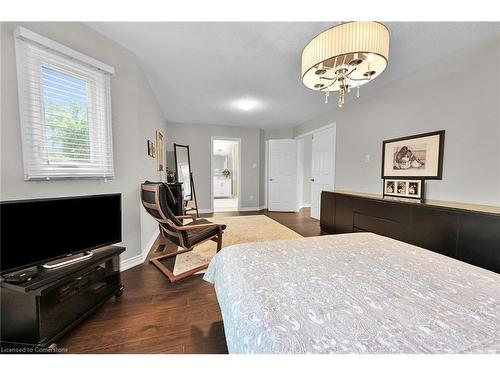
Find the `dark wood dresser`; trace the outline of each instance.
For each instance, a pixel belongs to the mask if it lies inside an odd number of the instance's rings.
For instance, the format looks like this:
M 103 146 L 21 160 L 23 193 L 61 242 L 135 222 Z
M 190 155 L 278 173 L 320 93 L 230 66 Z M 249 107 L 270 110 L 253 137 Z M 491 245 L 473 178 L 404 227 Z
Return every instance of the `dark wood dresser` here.
M 322 230 L 332 234 L 365 231 L 371 232 L 406 242 L 487 269 L 500 273 L 500 207 L 495 207 L 437 201 L 427 201 L 423 203 L 408 201 L 401 201 L 377 195 L 338 191 L 323 191 L 321 195 L 321 214 L 320 221 Z

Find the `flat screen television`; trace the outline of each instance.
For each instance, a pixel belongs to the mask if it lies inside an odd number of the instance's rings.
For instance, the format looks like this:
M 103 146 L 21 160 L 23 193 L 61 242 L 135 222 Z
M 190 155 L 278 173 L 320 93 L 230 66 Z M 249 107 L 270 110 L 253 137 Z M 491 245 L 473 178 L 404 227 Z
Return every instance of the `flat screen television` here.
M 98 195 L 44 199 L 9 201 L 0 202 L 0 273 L 2 274 L 37 265 L 41 265 L 46 262 L 74 254 L 121 242 L 122 237 L 121 220 L 121 194 Z

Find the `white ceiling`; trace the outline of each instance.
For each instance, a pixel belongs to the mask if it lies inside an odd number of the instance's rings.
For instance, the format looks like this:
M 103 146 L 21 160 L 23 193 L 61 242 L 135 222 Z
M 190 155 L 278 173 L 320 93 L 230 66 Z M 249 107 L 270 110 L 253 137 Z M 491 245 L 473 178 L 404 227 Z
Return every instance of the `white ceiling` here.
M 320 32 L 338 22 L 319 23 L 315 22 L 229 23 L 214 22 L 210 23 L 168 22 L 153 23 L 135 22 L 99 22 L 87 24 L 91 27 L 134 52 L 138 57 L 161 106 L 166 119 L 171 122 L 229 125 L 263 128 L 295 126 L 327 112 L 336 110 L 336 101 L 332 100 L 325 106 L 323 96 L 303 86 L 300 76 L 300 62 L 302 49 L 308 41 Z M 362 88 L 362 95 L 372 95 L 376 89 L 391 81 L 414 71 L 457 50 L 500 34 L 500 23 L 461 23 L 386 22 L 391 34 L 390 56 L 388 68 L 378 79 Z M 231 102 L 241 98 L 250 98 L 260 105 L 253 110 L 243 111 L 233 106 Z

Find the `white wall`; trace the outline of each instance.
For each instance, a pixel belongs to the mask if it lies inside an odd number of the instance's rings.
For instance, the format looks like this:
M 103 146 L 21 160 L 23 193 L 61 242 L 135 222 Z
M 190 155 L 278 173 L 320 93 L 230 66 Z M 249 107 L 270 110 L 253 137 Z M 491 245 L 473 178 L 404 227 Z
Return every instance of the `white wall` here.
M 0 199 L 4 200 L 96 194 L 117 192 L 122 194 L 123 229 L 123 244 L 128 249 L 122 256 L 122 261 L 140 255 L 142 250 L 156 231 L 156 224 L 145 212 L 141 206 L 139 196 L 139 183 L 145 179 L 159 180 L 161 176 L 156 170 L 156 160 L 146 155 L 146 139 L 154 140 L 156 129 L 161 129 L 166 133 L 165 122 L 159 107 L 136 58 L 131 52 L 84 25 L 80 23 L 2 23 L 1 28 L 1 145 L 1 170 Z M 18 26 L 22 26 L 115 67 L 116 74 L 111 79 L 112 110 L 115 177 L 107 181 L 94 180 L 24 181 L 21 148 L 21 136 L 19 115 L 16 70 L 13 31 Z
M 337 125 L 336 174 L 336 188 L 382 194 L 381 167 L 382 140 L 443 129 L 446 130 L 444 153 L 443 179 L 426 183 L 426 197 L 432 199 L 494 205 L 500 206 L 500 38 L 493 40 L 462 50 L 417 71 L 411 75 L 389 83 L 379 90 L 362 95 L 360 99 L 349 102 L 342 108 L 303 124 L 295 128 L 295 134 L 301 134 L 336 121 Z M 365 155 L 370 155 L 371 162 L 365 163 Z
M 190 146 L 190 155 L 195 186 L 199 209 L 205 211 L 211 210 L 211 145 L 212 137 L 241 138 L 241 171 L 239 171 L 241 178 L 241 209 L 257 209 L 260 204 L 260 143 L 261 133 L 259 129 L 255 128 L 232 127 L 206 124 L 190 124 L 168 123 L 167 128 L 166 140 L 169 153 L 167 162 L 170 169 L 175 170 L 173 152 L 173 143 L 181 144 Z
M 265 140 L 274 139 L 293 139 L 295 135 L 294 133 L 294 129 L 293 127 L 290 127 L 286 128 L 278 128 L 274 129 L 274 128 L 264 130 Z

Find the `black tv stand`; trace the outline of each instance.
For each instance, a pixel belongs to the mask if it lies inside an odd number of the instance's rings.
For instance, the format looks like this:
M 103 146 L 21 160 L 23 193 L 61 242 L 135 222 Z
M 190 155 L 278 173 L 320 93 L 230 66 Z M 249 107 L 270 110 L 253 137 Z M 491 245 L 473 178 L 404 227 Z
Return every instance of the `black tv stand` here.
M 1 345 L 25 347 L 32 346 L 48 347 L 53 344 L 110 298 L 114 296 L 119 297 L 123 292 L 119 268 L 119 255 L 126 249 L 118 246 L 109 246 L 94 250 L 91 257 L 60 267 L 48 269 L 43 267 L 34 268 L 37 272 L 29 280 L 11 283 L 4 279 L 0 279 L 1 305 Z

